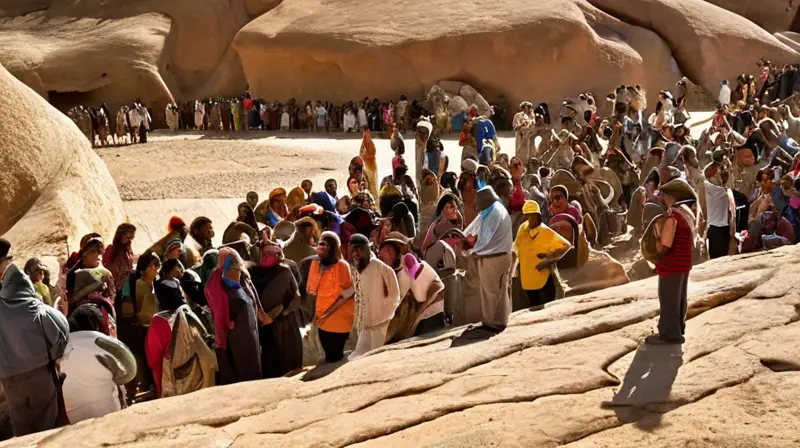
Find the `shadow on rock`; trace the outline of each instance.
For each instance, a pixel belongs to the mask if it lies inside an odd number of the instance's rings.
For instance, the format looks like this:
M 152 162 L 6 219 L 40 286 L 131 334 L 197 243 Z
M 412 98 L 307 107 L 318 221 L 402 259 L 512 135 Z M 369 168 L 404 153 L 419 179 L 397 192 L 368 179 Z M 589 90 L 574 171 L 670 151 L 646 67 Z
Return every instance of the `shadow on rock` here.
M 320 364 L 316 366 L 303 375 L 300 381 L 307 382 L 317 380 L 322 378 L 332 373 L 336 370 L 348 362 L 346 358 L 342 360 L 334 363 L 328 363 Z
M 614 410 L 622 424 L 635 423 L 637 427 L 645 430 L 654 428 L 661 425 L 662 412 L 655 411 L 661 405 L 668 403 L 671 390 L 682 362 L 682 347 L 678 345 L 650 345 L 642 344 L 637 351 L 623 380 L 621 388 L 610 402 L 604 402 L 602 406 Z M 655 412 L 650 411 L 651 407 Z
M 472 327 L 465 330 L 462 334 L 452 340 L 451 348 L 464 346 L 480 342 L 485 341 L 499 334 L 500 332 L 496 330 L 489 329 L 483 326 Z

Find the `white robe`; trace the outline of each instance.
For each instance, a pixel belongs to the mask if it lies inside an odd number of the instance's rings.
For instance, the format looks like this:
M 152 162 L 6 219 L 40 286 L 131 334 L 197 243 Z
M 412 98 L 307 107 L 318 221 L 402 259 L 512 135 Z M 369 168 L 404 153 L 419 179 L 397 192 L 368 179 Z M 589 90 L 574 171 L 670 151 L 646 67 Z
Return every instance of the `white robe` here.
M 358 128 L 361 129 L 368 127 L 368 124 L 366 112 L 364 108 L 359 108 L 358 111 Z
M 356 287 L 360 289 L 356 294 L 356 328 L 358 332 L 358 339 L 356 347 L 353 352 L 349 355 L 348 360 L 353 360 L 384 345 L 389 324 L 401 299 L 399 292 L 398 280 L 393 269 L 372 255 L 369 265 L 362 273 L 353 272 L 358 277 L 354 283 L 361 283 Z
M 352 111 L 348 110 L 344 115 L 343 124 L 343 128 L 345 132 L 351 131 L 355 131 L 356 127 L 356 118 Z
M 281 116 L 281 121 L 280 126 L 282 130 L 288 130 L 290 126 L 290 118 L 289 113 L 284 111 Z

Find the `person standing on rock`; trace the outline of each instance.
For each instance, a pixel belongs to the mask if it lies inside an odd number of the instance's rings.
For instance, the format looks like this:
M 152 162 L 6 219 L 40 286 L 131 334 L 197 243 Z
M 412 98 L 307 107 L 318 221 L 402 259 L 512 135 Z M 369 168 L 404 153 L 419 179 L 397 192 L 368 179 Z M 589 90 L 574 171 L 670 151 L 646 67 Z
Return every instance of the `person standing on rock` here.
M 467 278 L 468 288 L 473 291 L 477 290 L 481 308 L 483 326 L 489 331 L 500 332 L 506 328 L 511 309 L 510 288 L 510 277 L 512 261 L 511 251 L 513 246 L 511 217 L 500 202 L 499 198 L 491 186 L 486 186 L 478 191 L 476 205 L 478 215 L 465 231 L 468 244 L 473 246 L 468 261 Z
M 534 120 L 532 113 L 533 108 L 532 103 L 526 101 L 520 104 L 520 111 L 514 116 L 512 125 L 515 132 L 516 156 L 527 162 L 530 157 L 534 155 L 531 150 L 533 142 L 532 131 Z
M 8 405 L 8 411 L 15 436 L 21 436 L 58 427 L 67 423 L 61 390 L 63 380 L 55 361 L 63 356 L 69 337 L 69 325 L 62 312 L 45 304 L 38 299 L 30 279 L 16 265 L 10 264 L 2 273 L 2 288 L 0 294 L 0 375 Z M 0 251 L 6 245 L 0 243 Z
M 660 251 L 664 255 L 655 263 L 655 270 L 658 276 L 658 292 L 660 308 L 660 316 L 658 324 L 658 334 L 649 336 L 644 340 L 648 344 L 662 345 L 667 344 L 680 344 L 684 343 L 685 321 L 688 306 L 687 297 L 688 279 L 692 266 L 692 254 L 695 238 L 695 216 L 687 204 L 696 200 L 696 195 L 687 182 L 679 178 L 666 183 L 659 188 L 667 208 L 666 218 L 661 225 L 656 224 L 656 234 Z
M 571 244 L 555 231 L 543 224 L 540 209 L 538 202 L 531 200 L 526 200 L 522 209 L 523 215 L 526 219 L 519 228 L 514 246 L 519 258 L 521 285 L 527 296 L 531 307 L 543 305 L 559 298 L 559 281 L 556 264 L 571 248 Z
M 355 292 L 356 316 L 356 327 L 358 334 L 357 344 L 354 351 L 349 355 L 348 360 L 353 360 L 363 356 L 367 353 L 384 345 L 389 324 L 400 301 L 398 281 L 393 269 L 374 256 L 370 250 L 369 241 L 364 235 L 356 234 L 350 237 L 350 247 L 353 282 Z
M 335 233 L 327 231 L 322 233 L 316 252 L 319 258 L 312 261 L 307 279 L 306 290 L 309 295 L 316 297 L 315 324 L 318 329 L 319 339 L 325 353 L 326 361 L 330 363 L 342 360 L 344 356 L 344 346 L 349 337 L 353 325 L 355 308 L 353 284 L 349 264 L 343 260 L 340 239 Z

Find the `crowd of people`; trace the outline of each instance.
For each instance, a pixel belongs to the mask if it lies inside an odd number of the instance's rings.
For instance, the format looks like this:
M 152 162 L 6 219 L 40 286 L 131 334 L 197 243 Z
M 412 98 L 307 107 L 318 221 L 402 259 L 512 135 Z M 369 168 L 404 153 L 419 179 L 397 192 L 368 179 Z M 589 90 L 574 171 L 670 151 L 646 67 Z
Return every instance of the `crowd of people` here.
M 584 267 L 593 253 L 630 228 L 641 238 L 641 253 L 659 279 L 658 290 L 661 312 L 657 332 L 646 339 L 647 344 L 684 343 L 688 277 L 693 264 L 706 259 L 794 244 L 800 220 L 800 160 L 795 139 L 800 138 L 793 91 L 796 67 L 775 67 L 763 60 L 761 76 L 742 75 L 733 89 L 723 80 L 716 113 L 699 139 L 693 139 L 686 111 L 686 80 L 677 83 L 677 95 L 665 89 L 647 119 L 646 92 L 639 86 L 622 86 L 607 96 L 609 112 L 603 115 L 592 94 L 584 93 L 564 102 L 559 115 L 561 130 L 556 133 L 547 105 L 523 102 L 513 120 L 516 156 L 502 155 L 493 120 L 470 107 L 460 131 L 460 174 L 451 170 L 439 137 L 451 124 L 399 112 L 384 122 L 378 101 L 356 104 L 358 118 L 365 106 L 377 105 L 353 124 L 363 135 L 359 154 L 350 161 L 345 190 L 332 178 L 319 189 L 308 179 L 289 189 L 276 188 L 260 203 L 257 192 L 249 192 L 222 233 L 222 245 L 215 247 L 216 223 L 201 215 L 190 222 L 172 216 L 163 237 L 140 255 L 131 251 L 137 228 L 123 222 L 108 245 L 100 234 L 86 234 L 55 280 L 41 260 L 28 259 L 21 268 L 14 263 L 12 242 L 0 239 L 0 357 L 0 372 L 16 436 L 114 412 L 137 401 L 184 394 L 211 386 L 291 375 L 309 364 L 357 359 L 388 343 L 470 323 L 482 323 L 461 335 L 467 338 L 489 337 L 505 330 L 516 302 L 535 309 L 566 295 L 560 271 Z M 388 131 L 394 155 L 390 175 L 380 180 L 372 131 Z M 284 122 L 269 113 L 245 120 L 245 107 L 230 110 L 228 126 L 250 128 Z M 309 114 L 311 104 L 290 126 L 329 126 L 331 113 Z M 403 127 L 414 130 L 415 173 L 409 173 Z M 225 126 L 227 109 L 220 107 L 209 124 Z M 318 346 L 320 359 L 303 359 L 310 346 Z M 253 111 L 262 106 L 244 95 Z
M 122 105 L 116 114 L 112 115 L 106 103 L 104 103 L 97 108 L 80 105 L 72 107 L 67 114 L 91 143 L 93 147 L 113 145 L 140 143 L 146 143 L 148 133 L 151 129 L 152 119 L 150 113 L 143 103 L 137 100 L 131 105 Z
M 168 105 L 166 109 L 167 127 L 172 130 L 223 131 L 248 131 L 253 130 L 327 132 L 360 132 L 363 128 L 375 133 L 391 134 L 395 125 L 403 132 L 414 129 L 420 118 L 437 113 L 447 113 L 450 124 L 448 131 L 460 132 L 467 113 L 454 113 L 450 111 L 438 110 L 426 100 L 410 100 L 403 94 L 396 100 L 383 101 L 366 97 L 360 101 L 351 101 L 340 104 L 319 100 L 302 103 L 293 98 L 285 102 L 253 98 L 250 92 L 245 92 L 238 98 L 211 98 L 201 101 L 189 101 Z M 491 118 L 504 130 L 501 108 L 494 105 L 495 115 Z

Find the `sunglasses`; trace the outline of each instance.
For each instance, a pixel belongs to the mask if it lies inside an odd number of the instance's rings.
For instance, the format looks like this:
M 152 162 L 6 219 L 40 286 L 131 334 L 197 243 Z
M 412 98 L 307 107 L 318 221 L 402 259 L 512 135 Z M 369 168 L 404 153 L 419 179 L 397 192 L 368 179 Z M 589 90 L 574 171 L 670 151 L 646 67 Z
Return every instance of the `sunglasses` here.
M 565 199 L 565 197 L 564 196 L 560 194 L 555 194 L 557 195 L 553 195 L 553 200 L 556 201 L 560 201 Z

